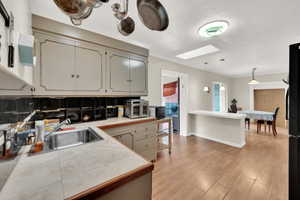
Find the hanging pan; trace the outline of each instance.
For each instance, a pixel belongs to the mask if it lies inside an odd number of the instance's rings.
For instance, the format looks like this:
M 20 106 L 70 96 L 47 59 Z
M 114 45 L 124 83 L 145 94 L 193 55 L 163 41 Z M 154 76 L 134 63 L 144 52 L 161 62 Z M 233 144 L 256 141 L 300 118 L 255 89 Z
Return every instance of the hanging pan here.
M 137 7 L 139 15 L 140 18 L 144 25 L 151 30 L 160 31 L 162 31 L 166 30 L 169 24 L 169 18 L 165 8 L 164 7 L 158 0 L 137 0 Z

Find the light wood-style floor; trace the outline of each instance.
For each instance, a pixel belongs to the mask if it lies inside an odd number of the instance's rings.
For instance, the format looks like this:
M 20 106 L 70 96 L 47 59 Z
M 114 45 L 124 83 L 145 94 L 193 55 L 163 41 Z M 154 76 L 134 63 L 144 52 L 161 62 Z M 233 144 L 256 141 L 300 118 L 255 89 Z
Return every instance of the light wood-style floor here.
M 288 138 L 286 129 L 278 129 L 279 136 L 273 137 L 271 133 L 256 134 L 255 129 L 252 124 L 252 129 L 247 137 L 247 144 L 242 150 L 218 143 L 213 142 L 193 136 L 188 137 L 174 136 L 173 154 L 170 157 L 167 151 L 159 154 L 158 160 L 155 164 L 155 168 L 153 174 L 153 200 L 255 200 L 288 200 Z

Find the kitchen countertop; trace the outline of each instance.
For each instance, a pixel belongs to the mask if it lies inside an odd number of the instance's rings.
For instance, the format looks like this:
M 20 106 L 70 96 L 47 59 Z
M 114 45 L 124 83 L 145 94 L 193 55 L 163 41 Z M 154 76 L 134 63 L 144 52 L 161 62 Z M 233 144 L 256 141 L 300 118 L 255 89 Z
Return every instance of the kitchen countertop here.
M 2 189 L 0 195 L 0 199 L 11 200 L 52 200 L 77 199 L 97 190 L 108 189 L 109 185 L 121 180 L 122 177 L 129 178 L 127 177 L 142 170 L 146 173 L 152 171 L 154 165 L 147 161 L 108 135 L 97 127 L 102 127 L 114 125 L 124 125 L 136 123 L 140 123 L 155 120 L 152 118 L 134 119 L 122 118 L 116 118 L 107 120 L 70 125 L 77 128 L 90 127 L 95 131 L 104 139 L 99 141 L 57 151 L 30 156 L 25 152 L 29 152 L 30 146 L 26 146 L 21 150 L 22 154 L 19 157 L 16 165 Z
M 194 115 L 201 115 L 215 117 L 223 118 L 234 119 L 243 119 L 247 116 L 243 114 L 233 113 L 217 112 L 213 111 L 201 110 L 195 110 L 197 111 L 193 111 L 189 112 L 189 114 Z

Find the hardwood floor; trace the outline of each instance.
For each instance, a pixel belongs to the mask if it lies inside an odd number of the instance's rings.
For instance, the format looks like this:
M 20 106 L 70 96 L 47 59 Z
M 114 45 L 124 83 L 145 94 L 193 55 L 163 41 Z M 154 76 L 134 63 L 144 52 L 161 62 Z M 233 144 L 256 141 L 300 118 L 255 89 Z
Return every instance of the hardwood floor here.
M 262 133 L 258 135 L 255 131 L 256 127 L 251 126 L 253 129 L 249 131 L 247 138 L 247 144 L 243 149 L 239 149 L 193 136 L 188 137 L 174 136 L 174 142 L 172 155 L 170 157 L 167 151 L 160 153 L 153 172 L 153 200 L 255 200 L 288 200 L 288 143 L 287 130 L 278 128 L 278 136 L 274 137 L 271 133 Z

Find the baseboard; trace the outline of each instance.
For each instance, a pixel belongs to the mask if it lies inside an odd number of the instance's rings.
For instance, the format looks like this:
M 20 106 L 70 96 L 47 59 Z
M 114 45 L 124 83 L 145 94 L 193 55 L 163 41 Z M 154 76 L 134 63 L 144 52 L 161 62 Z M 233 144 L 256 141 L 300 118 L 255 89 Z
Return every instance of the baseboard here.
M 242 148 L 245 146 L 245 142 L 244 144 L 240 144 L 232 143 L 227 141 L 219 140 L 221 139 L 212 138 L 205 136 L 202 135 L 198 133 L 190 133 L 187 135 L 192 135 L 203 138 L 204 139 L 210 140 L 216 142 L 224 144 L 238 148 Z
M 191 136 L 191 134 L 184 130 L 182 131 L 180 131 L 180 135 L 186 137 Z

